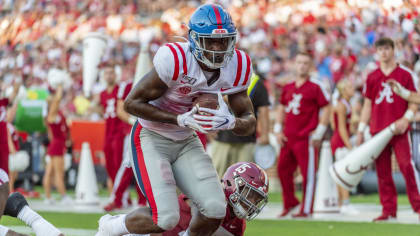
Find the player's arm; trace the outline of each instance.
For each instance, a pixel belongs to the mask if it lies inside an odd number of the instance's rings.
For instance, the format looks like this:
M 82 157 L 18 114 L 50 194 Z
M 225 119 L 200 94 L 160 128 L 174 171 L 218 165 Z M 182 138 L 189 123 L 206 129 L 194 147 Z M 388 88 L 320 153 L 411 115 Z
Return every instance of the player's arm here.
M 18 94 L 21 84 L 21 82 L 15 81 L 14 85 L 13 86 L 13 90 L 11 94 L 8 99 L 9 99 L 11 105 L 13 103 Z
M 387 83 L 392 87 L 393 91 L 401 97 L 409 102 L 420 104 L 420 94 L 409 90 L 405 88 L 398 82 L 394 80 L 388 80 Z
M 275 133 L 277 137 L 277 141 L 280 146 L 282 146 L 287 140 L 283 132 L 283 126 L 285 115 L 285 109 L 284 105 L 280 104 L 276 107 L 276 112 L 275 123 L 273 128 L 273 132 Z
M 173 124 L 177 124 L 177 115 L 173 113 L 159 109 L 159 108 L 150 104 L 149 105 L 149 101 L 155 100 L 163 95 L 167 91 L 168 87 L 159 77 L 154 67 L 150 72 L 145 75 L 135 86 L 133 90 L 128 95 L 124 103 L 124 110 L 130 114 L 143 119 L 147 120 L 160 122 Z
M 348 149 L 351 149 L 352 147 L 350 141 L 349 134 L 346 127 L 346 122 L 347 124 L 346 117 L 346 106 L 342 103 L 340 102 L 337 107 L 337 111 L 336 109 L 338 120 L 338 131 L 340 136 L 343 141 L 343 142 Z
M 60 102 L 63 96 L 63 89 L 62 85 L 59 85 L 57 88 L 56 92 L 53 97 L 49 111 L 48 110 L 47 120 L 49 123 L 53 123 L 55 120 L 58 113 Z
M 235 121 L 235 125 L 232 131 L 237 135 L 242 136 L 246 136 L 251 135 L 255 132 L 256 126 L 256 119 L 254 114 L 253 107 L 252 103 L 248 95 L 246 90 L 238 93 L 232 94 L 228 96 L 228 100 L 231 108 L 236 117 Z
M 369 119 L 370 121 L 372 103 L 371 99 L 370 99 L 366 97 L 365 96 L 362 109 L 361 114 L 360 120 L 358 125 L 357 134 L 357 145 L 359 145 L 363 143 L 363 139 L 364 132 L 366 129 L 368 125 Z
M 262 107 L 258 107 L 258 117 L 257 122 L 258 132 L 260 136 L 257 141 L 258 141 L 259 144 L 264 145 L 269 143 L 269 106 L 260 106 Z

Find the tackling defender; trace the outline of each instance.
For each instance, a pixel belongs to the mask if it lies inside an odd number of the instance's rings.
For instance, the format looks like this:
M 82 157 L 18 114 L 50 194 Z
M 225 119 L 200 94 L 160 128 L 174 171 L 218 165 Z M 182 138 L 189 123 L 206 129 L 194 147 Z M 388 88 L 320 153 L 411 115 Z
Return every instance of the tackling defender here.
M 229 14 L 219 5 L 207 4 L 199 7 L 193 14 L 189 22 L 189 43 L 168 43 L 159 49 L 153 60 L 154 68 L 143 77 L 126 99 L 124 106 L 127 112 L 139 118 L 132 129 L 131 142 L 133 155 L 132 164 L 137 182 L 148 201 L 152 215 L 132 213 L 113 217 L 106 215 L 100 219 L 98 235 L 111 235 L 159 233 L 172 229 L 179 223 L 180 213 L 176 190 L 176 186 L 198 207 L 198 215 L 193 220 L 184 235 L 213 235 L 226 215 L 226 203 L 225 196 L 210 158 L 193 130 L 203 132 L 222 130 L 231 130 L 238 135 L 249 135 L 254 132 L 256 123 L 251 102 L 247 94 L 247 90 L 252 72 L 251 60 L 247 54 L 234 48 L 236 40 L 237 32 Z M 219 110 L 193 107 L 193 100 L 202 93 L 218 93 Z M 221 93 L 227 95 L 230 107 L 234 114 L 230 113 L 228 105 L 224 102 Z M 206 112 L 213 116 L 202 116 L 197 112 Z

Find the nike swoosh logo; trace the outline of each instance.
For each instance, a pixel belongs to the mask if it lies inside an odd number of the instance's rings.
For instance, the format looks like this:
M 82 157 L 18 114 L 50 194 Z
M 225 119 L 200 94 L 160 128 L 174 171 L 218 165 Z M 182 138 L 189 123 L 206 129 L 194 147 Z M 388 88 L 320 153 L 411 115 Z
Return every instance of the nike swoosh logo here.
M 221 92 L 231 89 L 229 88 L 221 88 L 220 91 L 223 91 Z
M 222 124 L 218 125 L 220 126 L 215 127 L 216 129 L 228 123 L 229 121 L 226 117 L 225 120 Z

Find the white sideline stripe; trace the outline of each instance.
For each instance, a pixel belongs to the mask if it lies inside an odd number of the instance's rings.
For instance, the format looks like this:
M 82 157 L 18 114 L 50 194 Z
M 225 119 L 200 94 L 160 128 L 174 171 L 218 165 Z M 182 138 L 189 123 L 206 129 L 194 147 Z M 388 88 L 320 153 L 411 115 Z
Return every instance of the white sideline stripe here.
M 62 233 L 66 236 L 92 236 L 96 234 L 97 230 L 80 229 L 66 228 L 59 228 Z M 19 233 L 24 233 L 29 234 L 33 233 L 33 231 L 30 227 L 22 226 L 8 226 L 10 229 Z

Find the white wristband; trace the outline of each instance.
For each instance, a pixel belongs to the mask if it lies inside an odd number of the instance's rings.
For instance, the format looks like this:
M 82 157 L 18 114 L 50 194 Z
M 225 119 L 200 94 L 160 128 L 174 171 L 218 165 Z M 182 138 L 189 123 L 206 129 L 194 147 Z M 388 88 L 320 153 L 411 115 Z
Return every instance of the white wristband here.
M 323 136 L 327 129 L 327 126 L 323 124 L 319 124 L 315 130 L 312 136 L 312 139 L 316 140 L 320 140 Z
M 273 128 L 273 132 L 276 133 L 281 133 L 282 131 L 282 124 L 278 123 L 275 123 Z
M 360 122 L 358 126 L 358 128 L 357 132 L 359 132 L 363 133 L 365 130 L 367 126 L 367 124 L 363 122 Z
M 409 119 L 407 120 L 412 121 L 414 117 L 414 112 L 411 110 L 407 110 L 404 115 L 404 118 Z
M 131 116 L 128 118 L 128 122 L 130 125 L 134 125 L 134 124 L 137 120 L 135 117 Z

